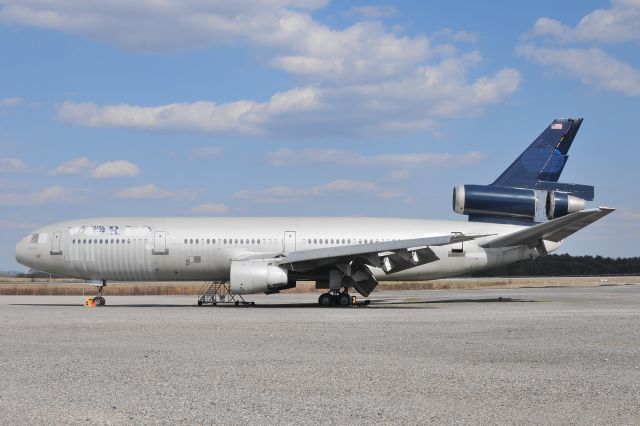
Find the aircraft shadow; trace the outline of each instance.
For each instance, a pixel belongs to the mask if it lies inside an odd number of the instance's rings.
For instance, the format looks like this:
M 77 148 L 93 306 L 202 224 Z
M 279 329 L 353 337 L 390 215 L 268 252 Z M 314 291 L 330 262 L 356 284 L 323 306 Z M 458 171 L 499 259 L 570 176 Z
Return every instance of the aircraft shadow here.
M 401 309 L 408 309 L 425 308 L 431 305 L 448 304 L 475 303 L 533 303 L 538 301 L 533 300 L 499 297 L 495 298 L 485 298 L 477 299 L 473 298 L 455 299 L 441 299 L 437 300 L 423 299 L 419 300 L 411 299 L 401 299 L 397 298 L 389 299 L 378 299 L 370 300 L 370 304 L 358 304 L 352 308 L 371 308 L 382 309 L 386 308 Z M 237 306 L 233 304 L 220 303 L 214 306 L 205 306 L 177 304 L 160 304 L 156 303 L 152 304 L 123 304 L 109 305 L 109 304 L 99 309 L 118 308 L 202 308 L 229 309 L 233 308 L 238 309 L 246 308 L 259 309 L 289 309 L 293 308 L 316 309 L 345 309 L 340 306 L 336 306 L 329 308 L 319 306 L 316 302 L 310 302 L 308 303 L 277 303 L 246 305 L 241 305 Z M 81 304 L 59 303 L 17 303 L 9 305 L 14 306 L 70 307 L 85 307 Z

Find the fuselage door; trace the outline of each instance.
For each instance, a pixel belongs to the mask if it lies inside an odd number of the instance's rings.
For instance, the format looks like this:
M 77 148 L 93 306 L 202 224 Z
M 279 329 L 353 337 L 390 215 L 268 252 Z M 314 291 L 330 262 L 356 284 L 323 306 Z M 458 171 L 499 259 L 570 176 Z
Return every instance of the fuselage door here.
M 154 234 L 154 248 L 152 252 L 153 255 L 166 255 L 170 252 L 168 252 L 166 237 L 167 238 L 167 231 L 155 231 Z
M 284 234 L 284 252 L 292 252 L 296 250 L 296 232 L 294 231 L 285 231 Z
M 52 234 L 54 235 L 53 236 L 51 242 L 51 246 L 50 255 L 62 255 L 61 244 L 61 232 L 57 231 Z

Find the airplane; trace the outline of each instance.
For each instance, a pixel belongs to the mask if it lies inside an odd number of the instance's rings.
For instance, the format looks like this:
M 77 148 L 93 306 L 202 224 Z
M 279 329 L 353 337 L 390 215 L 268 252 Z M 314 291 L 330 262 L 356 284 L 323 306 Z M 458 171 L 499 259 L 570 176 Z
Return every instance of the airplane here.
M 229 217 L 106 217 L 66 221 L 39 228 L 22 239 L 16 246 L 16 260 L 22 265 L 50 273 L 87 280 L 99 290 L 94 300 L 97 306 L 105 306 L 104 289 L 108 281 L 225 281 L 234 294 L 276 293 L 296 286 L 297 281 L 315 281 L 317 289 L 327 289 L 317 298 L 321 306 L 348 306 L 352 304 L 350 288 L 367 298 L 380 281 L 422 281 L 465 275 L 473 272 L 543 256 L 558 249 L 565 238 L 616 210 L 605 207 L 586 209 L 586 202 L 594 199 L 594 186 L 558 182 L 570 149 L 583 118 L 567 118 L 554 120 L 514 162 L 490 185 L 457 185 L 453 192 L 453 208 L 456 213 L 469 216 L 467 221 L 455 221 L 354 217 L 275 217 L 253 218 Z

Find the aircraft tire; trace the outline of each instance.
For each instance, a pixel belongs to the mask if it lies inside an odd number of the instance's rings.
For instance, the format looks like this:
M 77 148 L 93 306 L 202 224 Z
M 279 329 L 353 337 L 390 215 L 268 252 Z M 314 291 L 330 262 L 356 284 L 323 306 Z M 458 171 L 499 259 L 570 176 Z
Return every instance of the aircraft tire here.
M 351 305 L 351 297 L 348 293 L 344 292 L 346 293 L 341 293 L 338 298 L 338 302 L 340 305 L 341 306 L 346 307 Z
M 333 298 L 331 294 L 327 293 L 324 293 L 319 296 L 318 303 L 322 306 L 327 307 L 332 305 L 333 303 Z

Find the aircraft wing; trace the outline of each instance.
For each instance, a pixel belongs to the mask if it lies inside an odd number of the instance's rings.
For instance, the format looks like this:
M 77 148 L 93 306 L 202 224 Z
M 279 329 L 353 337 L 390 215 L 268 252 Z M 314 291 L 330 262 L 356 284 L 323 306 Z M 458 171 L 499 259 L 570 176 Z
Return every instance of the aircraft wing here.
M 541 240 L 546 240 L 557 242 L 562 240 L 583 228 L 613 212 L 615 209 L 604 207 L 600 208 L 580 211 L 527 228 L 494 239 L 480 245 L 485 248 L 492 248 L 509 247 L 525 245 L 532 245 Z
M 396 272 L 434 261 L 439 259 L 429 247 L 446 245 L 475 239 L 482 236 L 469 236 L 461 234 L 450 234 L 439 236 L 343 246 L 304 250 L 294 251 L 275 259 L 274 263 L 295 271 L 306 271 L 333 264 L 349 264 L 354 261 L 359 263 L 381 268 L 387 273 Z

